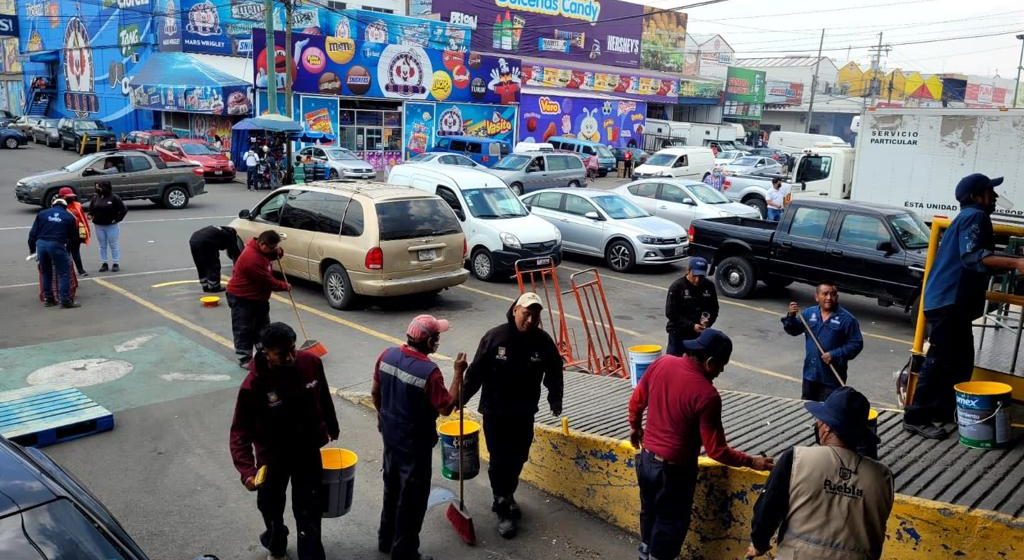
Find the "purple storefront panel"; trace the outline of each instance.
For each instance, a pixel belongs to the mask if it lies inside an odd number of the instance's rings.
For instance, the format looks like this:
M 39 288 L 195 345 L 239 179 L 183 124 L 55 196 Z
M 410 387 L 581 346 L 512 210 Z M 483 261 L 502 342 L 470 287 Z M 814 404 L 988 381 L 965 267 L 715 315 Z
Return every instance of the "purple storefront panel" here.
M 523 94 L 520 109 L 519 140 L 529 142 L 544 142 L 555 136 L 570 137 L 616 147 L 643 146 L 642 136 L 645 127 L 646 103 L 642 102 L 548 95 Z

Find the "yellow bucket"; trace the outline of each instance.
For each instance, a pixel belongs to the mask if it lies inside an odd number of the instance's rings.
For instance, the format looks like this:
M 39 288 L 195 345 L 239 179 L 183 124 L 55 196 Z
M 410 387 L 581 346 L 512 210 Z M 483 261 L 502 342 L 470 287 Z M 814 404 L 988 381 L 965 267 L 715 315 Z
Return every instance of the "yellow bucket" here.
M 217 307 L 219 304 L 221 298 L 218 296 L 205 296 L 200 298 L 201 303 L 203 307 Z
M 463 421 L 463 437 L 460 439 L 459 420 L 443 422 L 438 428 L 438 432 L 441 442 L 442 476 L 450 480 L 460 480 L 460 452 L 461 454 L 461 478 L 466 481 L 478 475 L 480 469 L 479 446 L 479 436 L 481 428 L 479 423 L 468 419 Z
M 358 459 L 357 454 L 349 450 L 340 448 L 324 448 L 320 450 L 322 463 L 322 484 L 325 496 L 322 511 L 322 518 L 333 518 L 342 516 L 350 511 L 353 499 L 355 470 Z
M 985 381 L 971 381 L 954 385 L 958 429 L 960 443 L 968 447 L 983 449 L 997 448 L 1009 443 L 1011 439 L 1011 415 L 1012 387 L 1004 383 Z
M 645 345 L 636 345 L 628 348 L 628 361 L 631 383 L 634 388 L 636 387 L 649 365 L 658 358 L 662 356 L 662 345 L 647 344 Z

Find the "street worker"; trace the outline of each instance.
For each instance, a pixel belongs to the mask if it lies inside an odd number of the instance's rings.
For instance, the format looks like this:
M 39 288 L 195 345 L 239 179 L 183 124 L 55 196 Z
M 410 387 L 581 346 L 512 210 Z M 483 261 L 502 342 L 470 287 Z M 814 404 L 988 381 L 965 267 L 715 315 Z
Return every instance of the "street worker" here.
M 75 217 L 78 231 L 78 235 L 72 237 L 69 241 L 68 246 L 68 250 L 76 267 L 78 275 L 84 277 L 89 275 L 83 265 L 81 257 L 81 245 L 88 244 L 91 238 L 91 230 L 85 209 L 79 201 L 77 195 L 74 190 L 69 187 L 62 187 L 59 191 L 58 195 L 67 202 L 67 210 Z
M 814 293 L 817 304 L 800 311 L 797 302 L 790 302 L 787 315 L 781 319 L 785 332 L 793 336 L 805 335 L 805 354 L 801 398 L 805 400 L 824 401 L 832 391 L 842 386 L 836 378 L 836 372 L 842 380 L 842 384 L 846 383 L 849 363 L 863 350 L 863 338 L 859 324 L 855 317 L 839 305 L 839 296 L 836 286 L 830 282 L 821 282 Z M 797 316 L 799 312 L 810 329 L 809 333 Z M 820 352 L 811 335 L 817 339 L 825 352 Z
M 648 368 L 633 392 L 629 404 L 630 440 L 634 448 L 641 450 L 636 462 L 637 477 L 640 491 L 640 560 L 673 560 L 679 555 L 689 527 L 698 470 L 698 458 L 702 445 L 710 458 L 728 466 L 770 470 L 773 464 L 771 458 L 750 456 L 727 446 L 721 418 L 722 400 L 712 381 L 722 373 L 731 356 L 732 343 L 728 336 L 716 329 L 705 329 L 696 339 L 683 341 L 686 355 L 681 357 L 666 355 L 655 360 Z M 646 426 L 643 421 L 646 410 Z
M 396 560 L 432 560 L 431 556 L 419 554 L 420 534 L 430 492 L 432 448 L 437 444 L 436 422 L 438 415 L 450 415 L 459 400 L 459 393 L 467 363 L 465 353 L 458 353 L 454 365 L 454 375 L 450 387 L 446 390 L 441 370 L 428 356 L 438 351 L 441 334 L 449 329 L 449 322 L 429 315 L 419 315 L 412 320 L 407 328 L 405 345 L 388 348 L 378 357 L 373 374 L 372 399 L 378 414 L 378 429 L 382 435 L 384 451 L 383 464 L 384 495 L 378 538 L 378 550 Z
M 771 536 L 778 531 L 776 558 L 782 560 L 805 558 L 845 560 L 881 558 L 888 519 L 894 503 L 894 480 L 890 469 L 882 463 L 859 454 L 856 448 L 879 443 L 878 438 L 868 426 L 869 402 L 863 395 L 849 386 L 834 391 L 824 402 L 808 402 L 803 405 L 815 418 L 815 439 L 817 447 L 796 446 L 780 455 L 755 506 L 748 558 L 764 555 L 771 549 Z
M 232 262 L 237 261 L 241 252 L 236 230 L 226 226 L 214 226 L 210 225 L 202 228 L 194 232 L 190 238 L 189 245 L 203 291 L 210 293 L 222 292 L 224 289 L 221 284 L 221 274 L 220 251 L 226 251 Z
M 321 539 L 321 521 L 325 499 L 321 484 L 322 472 L 320 448 L 339 437 L 339 426 L 321 359 L 312 353 L 296 349 L 296 333 L 289 325 L 278 322 L 269 325 L 261 331 L 259 348 L 240 387 L 230 432 L 230 448 L 233 461 L 243 484 L 249 491 L 257 491 L 257 505 L 265 524 L 265 530 L 259 537 L 260 542 L 269 552 L 269 560 L 285 559 L 289 531 L 283 520 L 288 482 L 292 485 L 292 507 L 297 527 L 298 560 L 324 560 L 325 554 Z M 260 468 L 265 468 L 265 476 L 261 484 L 257 484 L 257 475 Z
M 490 455 L 488 473 L 493 496 L 492 511 L 498 515 L 498 534 L 505 538 L 514 538 L 522 512 L 514 497 L 523 466 L 528 459 L 534 435 L 534 418 L 539 406 L 542 385 L 547 388 L 547 399 L 552 416 L 561 416 L 563 401 L 563 360 L 551 336 L 540 328 L 543 305 L 536 292 L 525 292 L 515 301 L 506 314 L 507 322 L 491 329 L 481 338 L 472 362 L 467 371 L 463 399 L 467 401 L 482 388 L 479 410 L 483 417 L 484 434 Z
M 260 162 L 260 157 L 251 144 L 249 148 L 243 155 L 243 160 L 246 166 L 247 190 L 254 190 L 258 187 L 257 177 L 258 173 L 257 168 Z
M 71 265 L 72 261 L 67 248 L 70 242 L 79 235 L 77 222 L 75 216 L 68 212 L 66 199 L 58 197 L 50 208 L 42 210 L 36 216 L 28 236 L 28 247 L 30 254 L 34 254 L 41 270 L 42 291 L 45 306 L 52 307 L 59 303 L 64 308 L 77 308 L 81 305 L 74 301 L 71 292 Z M 54 294 L 54 273 L 57 277 L 58 293 Z
M 777 177 L 772 179 L 772 188 L 768 190 L 766 196 L 767 216 L 767 221 L 776 222 L 780 221 L 785 207 L 788 190 L 783 188 L 781 179 Z
M 997 205 L 1008 208 L 1013 206 L 993 190 L 1003 182 L 1003 177 L 992 179 L 976 172 L 965 177 L 957 185 L 955 195 L 961 206 L 960 212 L 943 235 L 926 282 L 923 300 L 924 314 L 928 323 L 930 344 L 911 403 L 907 407 L 904 417 L 904 429 L 927 438 L 942 439 L 947 435 L 946 430 L 931 423 L 953 423 L 955 403 L 953 386 L 971 379 L 974 365 L 974 342 L 972 322 L 984 314 L 986 292 L 991 274 L 1003 270 L 1014 270 L 1024 274 L 1024 259 L 994 254 L 994 242 L 991 216 Z
M 275 259 L 279 260 L 284 251 L 278 246 L 281 239 L 279 234 L 271 229 L 263 232 L 256 238 L 250 239 L 236 261 L 227 288 L 227 299 L 230 307 L 234 347 L 240 368 L 248 369 L 253 347 L 257 341 L 260 331 L 270 323 L 269 312 L 269 301 L 273 291 L 287 291 L 292 288 L 287 282 L 274 278 L 272 264 Z
M 665 314 L 668 319 L 666 330 L 668 334 L 668 342 L 667 353 L 676 356 L 681 356 L 683 352 L 682 341 L 696 338 L 701 332 L 715 323 L 719 313 L 719 304 L 714 284 L 707 278 L 708 262 L 700 257 L 690 257 L 688 264 L 688 271 L 684 276 L 674 281 L 669 288 L 666 300 Z

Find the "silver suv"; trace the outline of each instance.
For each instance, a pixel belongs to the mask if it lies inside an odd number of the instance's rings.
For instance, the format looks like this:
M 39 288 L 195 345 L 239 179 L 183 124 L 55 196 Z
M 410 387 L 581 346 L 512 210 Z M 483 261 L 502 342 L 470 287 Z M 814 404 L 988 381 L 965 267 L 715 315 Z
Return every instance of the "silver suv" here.
M 509 155 L 500 160 L 490 171 L 499 177 L 518 195 L 539 189 L 565 187 L 583 187 L 586 183 L 586 170 L 583 161 L 575 154 L 565 154 L 537 151 L 539 152 L 526 152 Z

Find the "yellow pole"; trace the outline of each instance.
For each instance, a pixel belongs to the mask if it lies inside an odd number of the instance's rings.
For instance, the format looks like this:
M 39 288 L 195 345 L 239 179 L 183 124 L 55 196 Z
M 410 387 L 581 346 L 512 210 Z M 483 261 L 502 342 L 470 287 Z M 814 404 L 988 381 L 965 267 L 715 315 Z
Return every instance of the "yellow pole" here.
M 950 221 L 948 218 L 941 218 L 935 217 L 932 223 L 930 234 L 930 238 L 921 290 L 920 301 L 918 308 L 918 315 L 916 319 L 914 340 L 912 350 L 913 354 L 922 354 L 924 344 L 926 325 L 924 318 L 924 296 L 926 283 L 938 249 L 941 232 L 949 227 Z
M 83 134 L 82 140 L 80 144 L 79 151 L 79 155 L 84 155 L 85 146 L 87 145 L 88 138 L 87 134 Z

